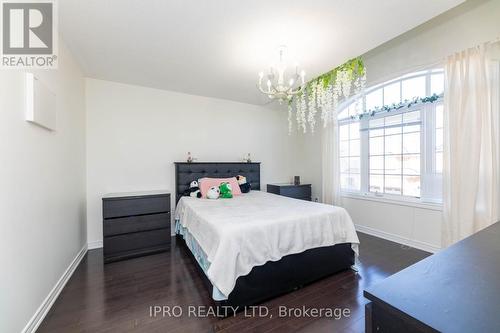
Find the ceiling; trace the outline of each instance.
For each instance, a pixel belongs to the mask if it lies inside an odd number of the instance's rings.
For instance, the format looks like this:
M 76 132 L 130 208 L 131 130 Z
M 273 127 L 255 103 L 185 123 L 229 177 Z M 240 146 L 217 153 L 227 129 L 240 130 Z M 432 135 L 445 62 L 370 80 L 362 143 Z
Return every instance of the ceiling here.
M 287 44 L 291 66 L 296 62 L 306 71 L 308 80 L 335 67 L 350 58 L 355 57 L 421 24 L 464 1 L 460 0 L 328 0 L 301 1 L 291 0 L 260 0 L 246 1 L 224 0 L 141 0 L 59 0 L 59 24 L 62 37 L 83 68 L 85 75 L 89 77 L 242 102 L 256 104 L 266 104 L 269 100 L 258 92 L 255 85 L 259 72 L 268 68 L 276 58 L 278 45 Z

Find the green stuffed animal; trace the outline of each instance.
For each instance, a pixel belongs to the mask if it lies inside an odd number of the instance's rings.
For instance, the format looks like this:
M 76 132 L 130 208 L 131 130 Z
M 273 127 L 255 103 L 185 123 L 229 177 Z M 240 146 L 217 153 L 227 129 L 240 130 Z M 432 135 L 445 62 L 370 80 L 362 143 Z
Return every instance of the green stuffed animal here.
M 233 198 L 232 190 L 231 186 L 228 182 L 224 182 L 219 185 L 220 193 L 220 198 Z

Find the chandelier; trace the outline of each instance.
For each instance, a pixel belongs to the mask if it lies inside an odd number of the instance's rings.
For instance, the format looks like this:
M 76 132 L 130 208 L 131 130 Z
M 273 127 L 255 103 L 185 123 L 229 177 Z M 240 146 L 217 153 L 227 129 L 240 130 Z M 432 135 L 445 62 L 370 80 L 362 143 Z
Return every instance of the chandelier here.
M 264 72 L 260 72 L 259 75 L 258 89 L 272 100 L 278 100 L 281 104 L 285 101 L 291 101 L 294 96 L 302 92 L 305 88 L 305 71 L 303 70 L 299 72 L 298 65 L 295 66 L 295 73 L 289 77 L 286 74 L 287 67 L 285 60 L 286 46 L 279 46 L 279 61 L 276 65 L 271 67 L 269 72 L 266 76 L 266 80 L 265 87 L 263 87 L 264 76 Z

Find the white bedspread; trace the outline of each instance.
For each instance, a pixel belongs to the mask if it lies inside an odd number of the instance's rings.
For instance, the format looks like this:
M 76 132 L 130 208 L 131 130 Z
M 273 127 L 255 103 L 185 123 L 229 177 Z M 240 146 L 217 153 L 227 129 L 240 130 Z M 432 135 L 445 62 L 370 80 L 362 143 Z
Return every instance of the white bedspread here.
M 353 249 L 357 255 L 359 241 L 352 221 L 346 210 L 339 207 L 289 198 L 259 191 L 252 191 L 249 193 L 229 199 L 210 200 L 187 197 L 182 197 L 177 206 L 175 216 L 197 241 L 207 256 L 210 266 L 206 273 L 211 282 L 226 296 L 231 293 L 238 277 L 248 274 L 254 266 L 258 266 L 270 261 L 276 261 L 287 255 L 303 252 L 308 249 L 344 243 L 353 243 Z

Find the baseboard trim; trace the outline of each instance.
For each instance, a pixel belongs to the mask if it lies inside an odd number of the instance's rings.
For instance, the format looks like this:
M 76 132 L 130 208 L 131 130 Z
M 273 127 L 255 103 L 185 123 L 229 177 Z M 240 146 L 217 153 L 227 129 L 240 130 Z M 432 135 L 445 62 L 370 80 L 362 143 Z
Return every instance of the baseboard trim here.
M 54 303 L 64 287 L 87 252 L 87 245 L 85 244 L 75 257 L 49 293 L 35 313 L 22 331 L 22 333 L 35 333 Z
M 404 237 L 395 234 L 389 233 L 365 226 L 359 225 L 355 225 L 356 230 L 364 233 L 384 239 L 408 246 L 428 252 L 434 253 L 440 250 L 440 248 L 434 245 L 425 242 L 414 240 Z
M 89 242 L 87 247 L 88 249 L 89 250 L 101 248 L 103 247 L 103 242 L 102 240 L 98 240 L 98 241 Z

